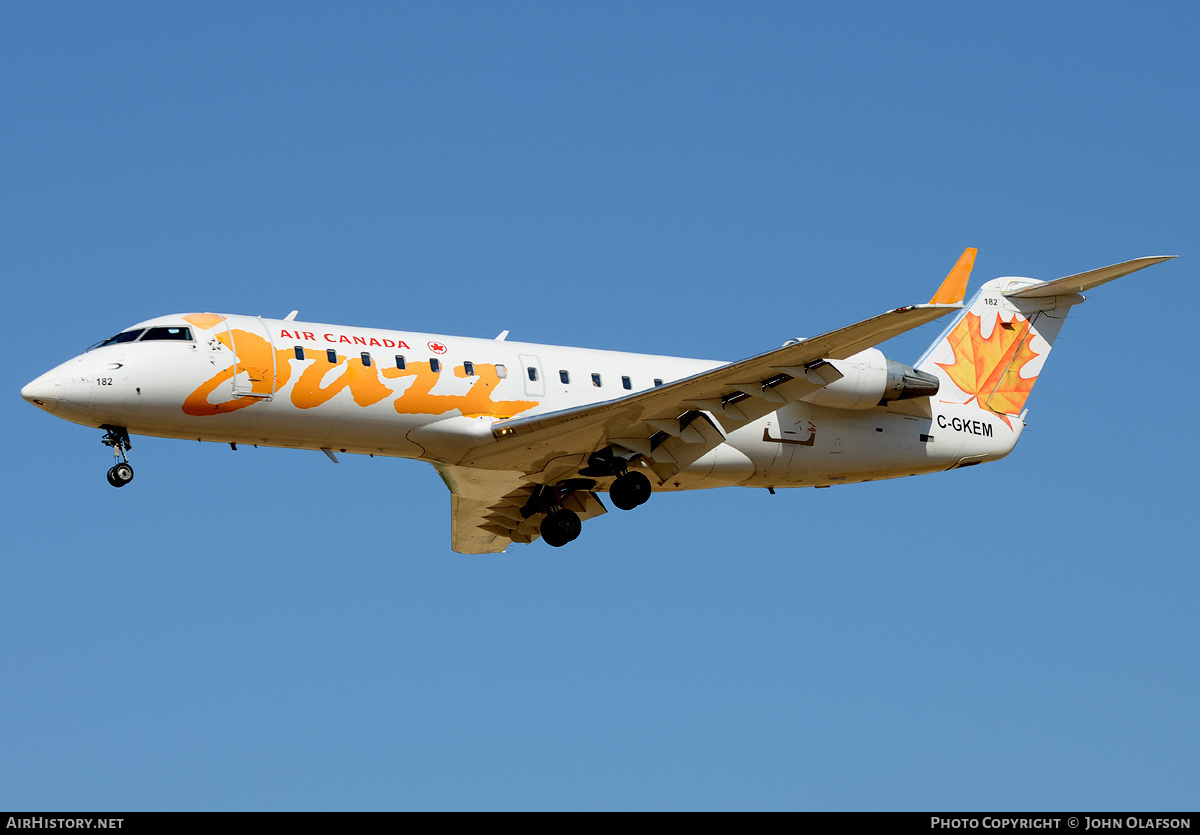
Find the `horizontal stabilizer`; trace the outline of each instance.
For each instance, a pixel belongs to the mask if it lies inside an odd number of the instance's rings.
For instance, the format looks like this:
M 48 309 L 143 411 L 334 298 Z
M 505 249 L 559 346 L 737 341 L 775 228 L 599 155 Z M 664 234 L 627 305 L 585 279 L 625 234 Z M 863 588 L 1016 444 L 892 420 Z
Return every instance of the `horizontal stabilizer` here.
M 1177 256 L 1154 256 L 1138 258 L 1114 265 L 1025 287 L 1004 293 L 1004 296 L 1022 298 L 1042 298 L 1080 293 L 1093 287 L 1119 278 L 1149 266 L 1169 260 Z

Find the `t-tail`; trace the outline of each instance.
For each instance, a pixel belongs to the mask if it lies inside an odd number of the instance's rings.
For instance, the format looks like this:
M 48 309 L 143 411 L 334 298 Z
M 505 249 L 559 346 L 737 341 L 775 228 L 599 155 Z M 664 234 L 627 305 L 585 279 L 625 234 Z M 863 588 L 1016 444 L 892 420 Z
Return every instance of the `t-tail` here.
M 1175 256 L 1143 257 L 1092 271 L 1048 281 L 1017 277 L 1004 277 L 987 281 L 919 360 L 915 369 L 937 376 L 941 387 L 934 399 L 937 403 L 976 407 L 988 417 L 995 416 L 1011 426 L 1022 415 L 1027 398 L 1042 369 L 1071 307 L 1084 301 L 1083 291 Z M 970 270 L 976 251 L 968 248 L 951 274 Z M 970 414 L 957 409 L 964 420 Z

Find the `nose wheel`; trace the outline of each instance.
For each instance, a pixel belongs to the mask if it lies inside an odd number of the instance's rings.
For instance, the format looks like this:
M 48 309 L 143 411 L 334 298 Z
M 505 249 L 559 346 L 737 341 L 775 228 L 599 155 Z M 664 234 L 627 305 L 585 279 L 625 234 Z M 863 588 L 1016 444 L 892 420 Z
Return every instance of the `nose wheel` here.
M 109 469 L 107 475 L 108 482 L 113 486 L 118 488 L 123 486 L 131 481 L 134 475 L 132 467 L 126 462 L 115 465 Z
M 114 487 L 123 487 L 133 479 L 134 473 L 132 466 L 128 463 L 127 452 L 132 447 L 127 430 L 123 427 L 106 425 L 101 427 L 106 432 L 102 439 L 103 444 L 112 448 L 116 464 L 108 470 L 107 477 L 108 482 Z

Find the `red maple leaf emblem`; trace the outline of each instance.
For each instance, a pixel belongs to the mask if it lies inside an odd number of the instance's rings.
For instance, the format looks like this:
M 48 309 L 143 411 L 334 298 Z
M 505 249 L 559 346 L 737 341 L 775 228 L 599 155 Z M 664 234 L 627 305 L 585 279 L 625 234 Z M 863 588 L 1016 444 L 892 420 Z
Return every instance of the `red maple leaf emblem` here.
M 441 355 L 445 353 L 448 349 L 443 343 L 432 341 L 427 344 L 429 348 L 433 353 Z

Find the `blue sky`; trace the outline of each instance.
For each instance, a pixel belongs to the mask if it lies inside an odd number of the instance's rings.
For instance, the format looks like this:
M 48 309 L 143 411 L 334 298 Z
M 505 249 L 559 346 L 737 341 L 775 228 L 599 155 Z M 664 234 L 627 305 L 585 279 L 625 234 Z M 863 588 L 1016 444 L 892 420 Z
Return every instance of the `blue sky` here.
M 1197 567 L 1194 337 L 1200 12 L 1194 4 L 317 4 L 7 4 L 0 9 L 0 248 L 7 292 L 3 414 L 13 458 L 4 492 L 0 584 L 0 807 L 35 809 L 1195 809 L 1200 775 Z M 201 309 L 446 333 L 734 359 L 928 297 L 966 245 L 980 248 L 973 284 L 1002 274 L 1052 278 L 1144 255 L 1185 256 L 1097 289 L 1072 315 L 1029 402 L 1029 429 L 1006 461 L 947 474 L 823 490 L 729 490 L 658 496 L 637 512 L 607 514 L 569 548 L 515 547 L 499 558 L 450 553 L 448 492 L 426 464 L 213 445 L 134 438 L 135 483 L 116 492 L 98 433 L 44 415 L 18 398 L 22 384 L 109 334 L 150 316 Z M 888 344 L 888 356 L 911 363 L 935 335 L 929 327 Z

